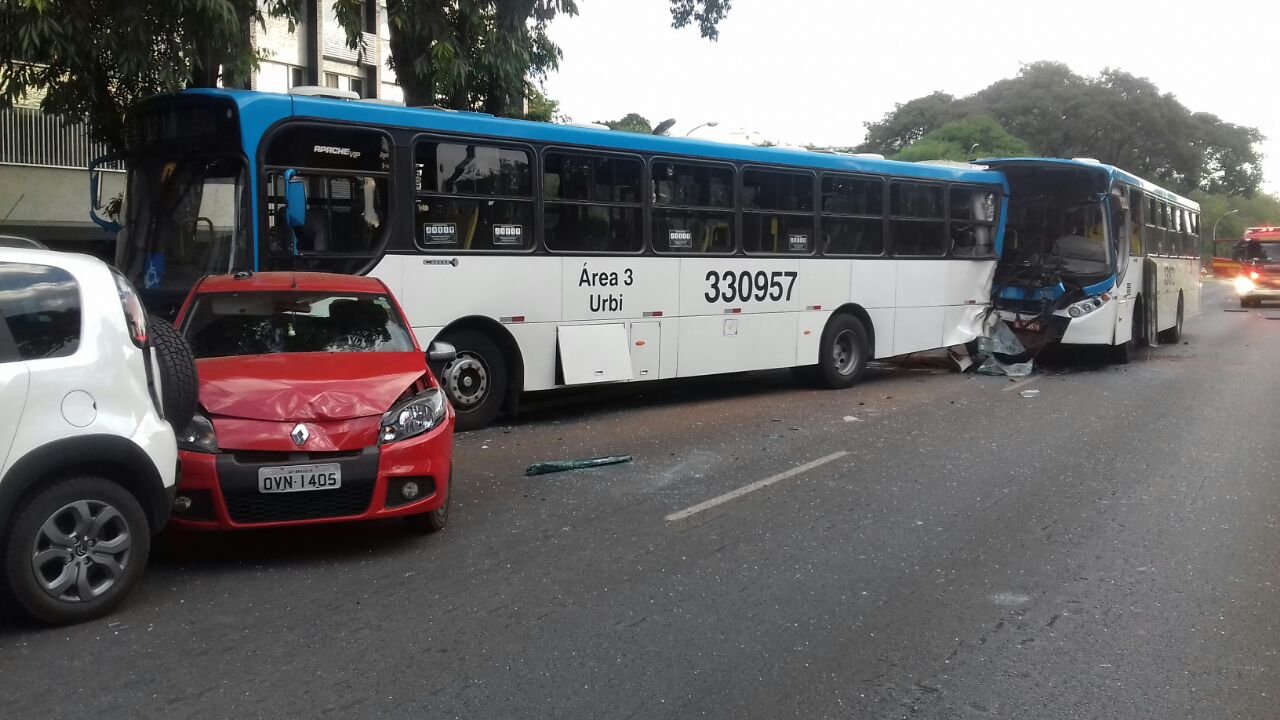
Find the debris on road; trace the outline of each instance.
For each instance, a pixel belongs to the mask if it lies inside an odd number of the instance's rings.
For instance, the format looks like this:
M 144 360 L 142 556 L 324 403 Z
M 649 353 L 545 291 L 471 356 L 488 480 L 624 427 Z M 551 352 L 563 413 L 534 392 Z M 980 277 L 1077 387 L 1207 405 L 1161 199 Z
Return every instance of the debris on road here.
M 1034 398 L 1040 395 L 1040 389 L 1027 389 L 1019 392 L 1019 395 L 1024 398 Z
M 862 422 L 861 419 L 851 415 L 847 415 L 843 417 L 843 421 L 847 423 L 852 422 Z
M 527 467 L 524 476 L 531 476 L 604 466 L 631 462 L 633 459 L 631 455 L 621 455 L 548 462 L 535 463 Z
M 973 359 L 969 356 L 968 350 L 965 346 L 961 345 L 948 349 L 948 358 L 953 364 L 958 372 L 962 373 L 967 371 L 972 367 L 974 363 Z
M 1029 376 L 1034 370 L 1033 361 L 1012 362 L 1013 359 L 1026 355 L 1026 349 L 1005 322 L 997 319 L 990 326 L 988 334 L 977 339 L 977 349 L 972 359 L 977 363 L 976 373 L 985 375 L 1017 378 Z

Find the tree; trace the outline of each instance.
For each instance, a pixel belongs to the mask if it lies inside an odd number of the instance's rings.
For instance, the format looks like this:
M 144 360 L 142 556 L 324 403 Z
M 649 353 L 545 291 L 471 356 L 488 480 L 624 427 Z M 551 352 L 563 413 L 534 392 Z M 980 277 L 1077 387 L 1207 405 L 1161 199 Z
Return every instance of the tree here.
M 292 26 L 300 17 L 303 0 L 9 0 L 0 6 L 0 101 L 7 105 L 33 94 L 43 94 L 39 104 L 44 111 L 77 123 L 87 119 L 91 136 L 117 148 L 123 146 L 125 113 L 134 102 L 149 95 L 190 87 L 247 86 L 258 59 L 250 40 L 252 24 L 267 16 L 288 18 Z
M 560 110 L 559 102 L 549 97 L 539 88 L 534 88 L 527 98 L 524 119 L 542 122 L 560 122 L 565 119 Z
M 895 154 L 949 123 L 978 116 L 989 116 L 1013 136 L 1026 142 L 1033 154 L 1052 157 L 1091 157 L 1119 166 L 1185 193 L 1196 188 L 1247 196 L 1257 191 L 1262 181 L 1258 145 L 1263 138 L 1256 129 L 1233 125 L 1207 113 L 1192 113 L 1171 94 L 1163 93 L 1150 81 L 1116 69 L 1106 69 L 1095 77 L 1080 76 L 1060 63 L 1040 62 L 1024 66 L 1016 77 L 1001 80 L 963 99 L 937 92 L 899 105 L 881 120 L 867 124 L 867 136 L 859 151 Z M 931 154 L 942 150 L 934 145 L 913 152 Z
M 523 98 L 532 91 L 536 82 L 558 67 L 562 52 L 546 34 L 550 22 L 559 15 L 577 15 L 576 0 L 387 0 L 387 14 L 390 33 L 391 68 L 395 71 L 408 105 L 443 105 L 457 109 L 480 109 L 496 115 L 514 115 Z M 717 39 L 718 25 L 730 10 L 730 0 L 669 0 L 675 28 L 696 24 L 704 38 Z M 348 45 L 357 49 L 361 35 L 360 11 L 363 0 L 334 0 L 335 13 L 346 32 Z
M 617 120 L 609 121 L 599 121 L 603 124 L 607 126 L 612 130 L 646 134 L 651 134 L 653 130 L 651 123 L 644 117 L 637 113 L 632 112 Z
M 141 97 L 193 87 L 247 87 L 260 58 L 252 43 L 252 26 L 267 17 L 286 18 L 292 27 L 301 17 L 305 3 L 330 3 L 352 49 L 360 47 L 363 0 L 2 0 L 0 12 L 0 104 L 7 105 L 28 97 L 39 97 L 42 110 L 71 122 L 86 122 L 91 136 L 117 149 L 123 145 L 125 112 Z M 485 110 L 497 115 L 523 116 L 524 99 L 536 93 L 535 83 L 558 65 L 561 50 L 547 36 L 548 25 L 555 16 L 577 14 L 574 0 L 386 0 L 391 62 L 409 104 Z M 729 12 L 729 0 L 670 0 L 674 26 L 697 25 L 703 36 L 716 39 L 718 24 Z
M 719 35 L 718 28 L 719 24 L 727 15 L 731 7 L 731 0 L 670 0 L 673 27 L 678 29 L 696 23 L 702 37 L 715 41 Z
M 923 136 L 896 155 L 894 159 L 913 162 L 938 159 L 957 161 L 967 161 L 979 157 L 1011 157 L 1032 155 L 1032 151 L 1027 143 L 1009 133 L 995 120 L 986 116 L 977 116 L 947 123 Z

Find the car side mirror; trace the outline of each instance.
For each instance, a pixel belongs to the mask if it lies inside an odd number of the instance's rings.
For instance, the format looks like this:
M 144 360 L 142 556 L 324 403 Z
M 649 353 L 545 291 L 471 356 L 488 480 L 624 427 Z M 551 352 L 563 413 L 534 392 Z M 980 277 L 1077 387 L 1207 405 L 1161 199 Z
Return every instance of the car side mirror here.
M 457 356 L 456 348 L 450 343 L 439 341 L 434 341 L 430 343 L 426 354 L 428 362 L 435 364 L 441 364 L 453 361 Z
M 295 229 L 299 229 L 305 226 L 307 209 L 307 197 L 305 179 L 298 176 L 296 171 L 292 169 L 284 171 L 286 215 L 289 226 Z

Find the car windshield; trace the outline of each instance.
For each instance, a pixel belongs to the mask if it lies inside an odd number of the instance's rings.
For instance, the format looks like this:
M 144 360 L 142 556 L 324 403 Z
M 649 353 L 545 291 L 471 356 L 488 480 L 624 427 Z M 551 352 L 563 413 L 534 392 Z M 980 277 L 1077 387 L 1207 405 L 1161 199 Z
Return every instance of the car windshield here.
M 184 325 L 184 332 L 197 358 L 255 355 L 279 353 L 410 352 L 415 348 L 410 333 L 387 296 L 367 294 L 341 295 L 301 292 L 245 292 L 209 294 L 197 297 Z

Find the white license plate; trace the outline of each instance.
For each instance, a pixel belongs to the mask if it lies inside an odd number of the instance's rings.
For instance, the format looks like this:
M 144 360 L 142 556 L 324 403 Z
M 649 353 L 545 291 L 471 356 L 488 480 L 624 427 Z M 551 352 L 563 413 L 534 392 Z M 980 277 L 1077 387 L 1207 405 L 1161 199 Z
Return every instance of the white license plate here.
M 339 464 L 317 464 L 271 467 L 263 467 L 258 470 L 258 488 L 260 493 L 294 492 L 335 489 L 341 487 L 341 468 Z

